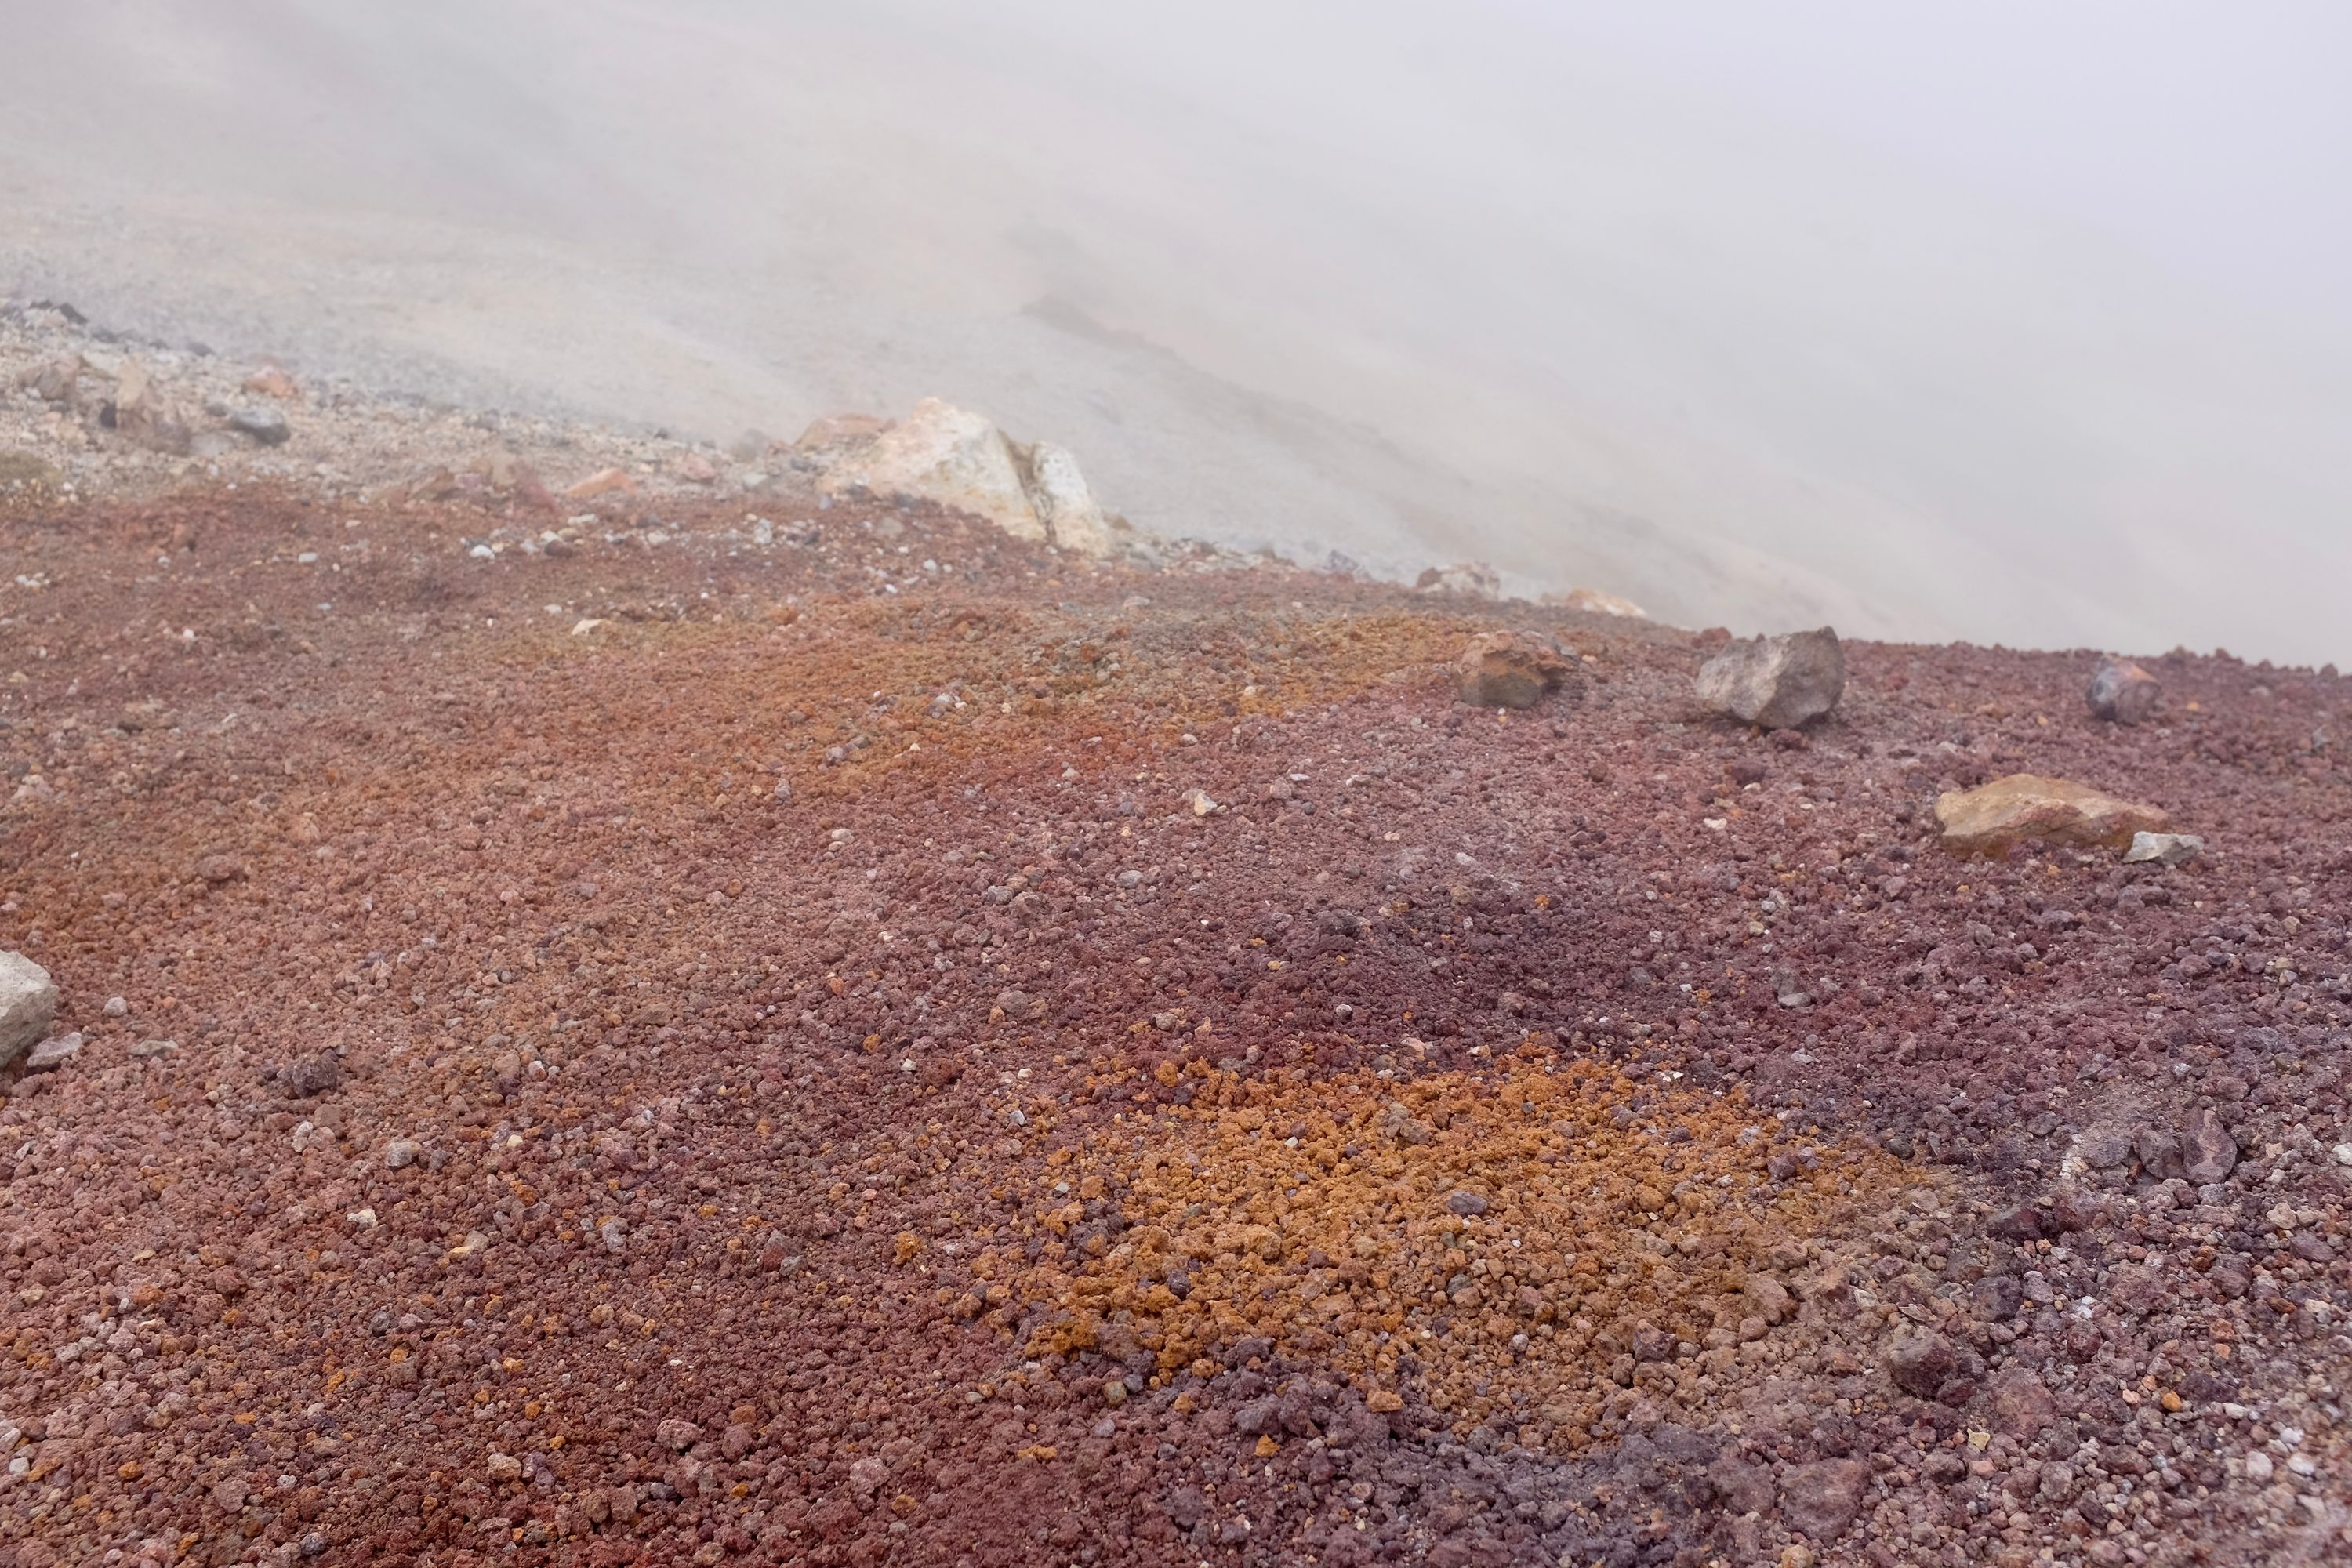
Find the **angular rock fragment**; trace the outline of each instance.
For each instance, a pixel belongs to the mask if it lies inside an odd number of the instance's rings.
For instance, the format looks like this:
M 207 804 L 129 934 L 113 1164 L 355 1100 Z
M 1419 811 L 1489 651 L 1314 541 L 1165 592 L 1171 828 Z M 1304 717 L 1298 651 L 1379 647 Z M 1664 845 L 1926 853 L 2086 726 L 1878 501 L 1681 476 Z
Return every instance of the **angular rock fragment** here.
M 78 1055 L 84 1042 L 83 1037 L 79 1031 L 45 1039 L 34 1047 L 26 1059 L 26 1071 L 40 1072 L 53 1070 L 66 1064 Z
M 1417 590 L 1492 600 L 1501 597 L 1500 575 L 1486 563 L 1472 562 L 1426 569 L 1418 575 L 1415 584 Z
M 114 399 L 101 412 L 101 423 L 109 423 L 123 437 L 138 445 L 166 453 L 185 453 L 190 444 L 190 430 L 176 408 L 165 398 L 144 368 L 135 361 L 126 361 L 117 379 Z
M 0 951 L 0 1067 L 8 1064 L 46 1036 L 55 1017 L 58 994 L 47 971 L 21 952 Z
M 1859 1514 L 1871 1472 L 1867 1462 L 1853 1458 L 1838 1458 L 1795 1466 L 1787 1470 L 1780 1489 L 1782 1518 L 1792 1527 L 1819 1541 L 1829 1541 L 1842 1534 Z
M 1572 666 L 1550 640 L 1529 633 L 1496 632 L 1471 639 L 1453 668 L 1459 700 L 1475 707 L 1526 710 L 1562 685 L 1570 676 Z
M 1546 594 L 1540 602 L 1586 613 L 1633 619 L 1649 619 L 1648 612 L 1638 605 L 1625 598 L 1587 587 L 1576 587 L 1564 594 Z
M 2180 1140 L 2184 1178 L 2195 1184 L 2203 1185 L 2224 1181 L 2236 1165 L 2239 1152 L 2236 1142 L 2210 1108 L 2200 1108 L 2190 1114 L 2182 1128 Z
M 237 410 L 230 414 L 227 422 L 231 428 L 263 446 L 284 445 L 291 437 L 291 428 L 284 415 L 277 409 L 263 407 Z
M 815 422 L 795 447 L 803 463 L 818 470 L 820 489 L 829 496 L 860 489 L 880 495 L 930 501 L 983 518 L 1017 538 L 1051 543 L 1091 557 L 1108 554 L 1113 547 L 1112 530 L 1070 452 L 1048 443 L 1016 443 L 983 416 L 928 397 L 903 422 L 888 423 L 849 416 Z
M 2086 688 L 2086 700 L 2091 712 L 2098 719 L 2126 724 L 2138 724 L 2153 716 L 2161 695 L 2161 682 L 2136 663 L 2104 658 L 2095 671 Z
M 1846 678 L 1842 645 L 1832 627 L 1736 642 L 1706 662 L 1696 679 L 1697 698 L 1712 710 L 1768 729 L 1793 729 L 1830 712 L 1841 698 Z
M 2158 862 L 2167 866 L 2181 866 L 2202 853 L 2205 841 L 2200 836 L 2142 831 L 2134 834 L 2129 847 L 2123 858 L 2126 863 Z
M 2067 780 L 2021 773 L 2010 775 L 1972 790 L 1949 792 L 1938 797 L 1935 811 L 1945 847 L 1961 853 L 1997 853 L 2018 842 L 2038 842 L 2075 847 L 2120 846 L 2142 832 L 2160 833 L 2168 829 L 2169 820 L 2162 809 L 2120 799 Z
M 1920 1398 L 1932 1398 L 1944 1384 L 1958 1372 L 1958 1355 L 1942 1336 L 1926 1331 L 1906 1331 L 1897 1333 L 1885 1351 L 1885 1363 L 1890 1375 L 1899 1388 Z

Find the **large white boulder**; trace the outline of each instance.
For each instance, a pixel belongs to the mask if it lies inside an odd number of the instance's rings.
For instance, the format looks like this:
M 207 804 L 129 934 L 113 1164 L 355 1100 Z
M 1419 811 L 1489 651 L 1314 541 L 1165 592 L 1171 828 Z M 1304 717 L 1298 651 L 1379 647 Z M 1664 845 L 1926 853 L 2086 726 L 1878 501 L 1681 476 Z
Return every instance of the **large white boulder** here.
M 1057 445 L 1015 443 L 983 416 L 928 397 L 905 420 L 881 426 L 854 417 L 818 421 L 803 438 L 797 449 L 818 468 L 820 489 L 832 495 L 860 488 L 876 494 L 928 500 L 989 520 L 1016 538 L 1045 542 L 1095 558 L 1108 554 L 1113 547 L 1113 529 L 1092 493 L 1073 454 Z

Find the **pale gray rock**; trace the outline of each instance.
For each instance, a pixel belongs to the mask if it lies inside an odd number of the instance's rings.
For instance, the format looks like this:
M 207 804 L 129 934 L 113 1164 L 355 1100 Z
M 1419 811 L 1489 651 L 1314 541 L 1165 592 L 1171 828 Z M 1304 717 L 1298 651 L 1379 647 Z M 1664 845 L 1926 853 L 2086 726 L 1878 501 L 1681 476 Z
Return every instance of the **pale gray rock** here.
M 1842 697 L 1846 675 L 1842 647 L 1834 629 L 1825 628 L 1736 642 L 1706 662 L 1696 677 L 1696 695 L 1712 710 L 1768 729 L 1793 729 L 1830 712 Z

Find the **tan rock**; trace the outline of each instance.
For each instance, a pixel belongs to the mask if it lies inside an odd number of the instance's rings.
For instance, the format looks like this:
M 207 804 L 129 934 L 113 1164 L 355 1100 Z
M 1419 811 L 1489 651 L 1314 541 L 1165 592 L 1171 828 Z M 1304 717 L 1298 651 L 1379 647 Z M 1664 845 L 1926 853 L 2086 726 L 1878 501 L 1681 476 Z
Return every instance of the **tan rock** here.
M 1546 594 L 1541 602 L 1576 611 L 1627 618 L 1649 619 L 1648 611 L 1630 600 L 1597 590 L 1578 586 L 1563 595 Z
M 893 422 L 880 416 L 854 414 L 824 416 L 812 421 L 794 443 L 794 449 L 808 454 L 823 453 L 869 442 L 890 428 Z
M 2081 847 L 2126 845 L 2137 832 L 2166 832 L 2170 823 L 2162 809 L 2119 799 L 2072 781 L 2022 773 L 2006 776 L 1973 790 L 1946 793 L 1937 799 L 1936 812 L 1945 847 L 1961 853 L 1996 853 L 2015 843 L 2036 842 Z
M 127 439 L 157 451 L 184 454 L 190 446 L 190 432 L 184 420 L 157 387 L 148 372 L 135 360 L 126 361 L 118 377 L 113 403 L 114 429 Z
M 1471 562 L 1425 569 L 1416 580 L 1415 586 L 1419 591 L 1446 594 L 1483 599 L 1498 599 L 1501 595 L 1500 575 L 1486 563 Z
M 590 499 L 612 492 L 634 493 L 638 487 L 626 472 L 618 468 L 606 468 L 566 488 L 563 495 L 574 500 Z
M 1481 708 L 1528 709 L 1565 682 L 1572 670 L 1569 660 L 1550 640 L 1529 633 L 1497 632 L 1473 638 L 1453 667 L 1458 696 L 1463 702 Z
M 281 367 L 271 364 L 261 366 L 245 379 L 243 385 L 247 392 L 282 400 L 292 400 L 299 395 L 299 384 Z

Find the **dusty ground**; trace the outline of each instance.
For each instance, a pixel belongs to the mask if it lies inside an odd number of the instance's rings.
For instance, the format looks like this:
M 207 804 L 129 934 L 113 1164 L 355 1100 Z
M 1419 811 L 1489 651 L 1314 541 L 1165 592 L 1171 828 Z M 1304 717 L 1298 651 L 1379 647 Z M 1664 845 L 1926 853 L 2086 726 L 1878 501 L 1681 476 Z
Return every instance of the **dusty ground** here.
M 1140 572 L 1085 566 L 928 510 L 645 490 L 541 513 L 526 493 L 373 491 L 191 473 L 168 490 L 0 499 L 0 940 L 51 969 L 86 1047 L 58 1072 L 16 1078 L 0 1111 L 0 1534 L 18 1562 L 1031 1563 L 2275 1563 L 2336 1559 L 2347 1535 L 2347 825 L 2339 678 L 2209 659 L 2153 660 L 2170 703 L 2158 726 L 2096 725 L 2080 700 L 2092 656 L 1855 644 L 1843 708 L 1797 746 L 1704 719 L 1688 692 L 1706 639 L 1664 627 L 1431 597 L 1283 569 Z M 1962 862 L 1930 842 L 1937 790 L 2030 768 L 2159 803 L 2211 847 L 2176 870 L 2071 851 Z M 1557 629 L 1583 657 L 1567 691 L 1507 720 L 1457 706 L 1436 665 L 1497 624 Z M 2220 1127 L 2235 1154 L 2216 1180 L 2186 1179 Z

